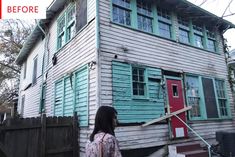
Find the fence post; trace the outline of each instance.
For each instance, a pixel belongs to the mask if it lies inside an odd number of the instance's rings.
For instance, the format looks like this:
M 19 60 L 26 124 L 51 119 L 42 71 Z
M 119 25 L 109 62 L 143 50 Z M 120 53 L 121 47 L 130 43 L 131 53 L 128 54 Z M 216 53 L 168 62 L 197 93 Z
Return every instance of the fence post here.
M 78 150 L 79 150 L 78 147 L 79 149 L 78 138 L 79 133 L 78 128 L 78 119 L 77 112 L 74 112 L 73 121 L 73 157 L 80 157 L 80 154 Z
M 46 145 L 46 114 L 43 114 L 41 117 L 41 157 L 45 157 L 46 153 L 45 155 Z

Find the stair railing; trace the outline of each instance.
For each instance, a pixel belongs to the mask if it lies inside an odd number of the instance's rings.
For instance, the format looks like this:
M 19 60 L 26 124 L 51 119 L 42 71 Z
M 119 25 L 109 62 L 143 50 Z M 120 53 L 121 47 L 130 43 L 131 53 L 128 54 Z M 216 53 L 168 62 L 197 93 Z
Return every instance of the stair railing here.
M 188 130 L 189 129 L 198 137 L 206 144 L 208 149 L 209 157 L 211 157 L 211 145 L 205 140 L 195 131 L 186 123 L 176 114 L 173 113 L 174 116 L 178 119 L 186 126 L 187 126 Z

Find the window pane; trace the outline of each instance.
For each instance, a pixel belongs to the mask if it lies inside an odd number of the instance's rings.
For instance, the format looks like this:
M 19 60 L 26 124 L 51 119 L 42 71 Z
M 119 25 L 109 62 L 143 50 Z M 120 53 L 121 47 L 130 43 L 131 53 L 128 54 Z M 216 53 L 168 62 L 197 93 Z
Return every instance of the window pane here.
M 192 106 L 192 108 L 190 112 L 191 117 L 200 117 L 201 115 L 200 111 L 199 98 L 197 97 L 188 97 L 188 100 L 189 106 Z
M 134 68 L 133 66 L 132 71 L 132 79 L 133 91 L 133 95 L 137 95 L 144 96 L 145 94 L 145 87 L 146 85 L 144 77 L 144 69 L 142 68 Z
M 140 15 L 139 14 L 137 20 L 138 18 L 138 29 L 148 32 L 152 32 L 152 18 L 147 17 Z
M 170 25 L 162 22 L 159 22 L 159 32 L 160 36 L 168 38 L 171 38 Z
M 151 4 L 145 1 L 141 0 L 137 0 L 137 12 L 147 16 L 152 16 Z
M 208 50 L 211 51 L 215 52 L 215 41 L 210 39 L 208 39 Z
M 203 48 L 203 43 L 202 36 L 195 34 L 194 35 L 195 41 L 195 45 L 198 47 Z
M 127 8 L 130 8 L 130 0 L 113 0 L 113 4 Z
M 188 76 L 186 78 L 187 97 L 189 107 L 190 106 L 192 106 L 192 110 L 190 112 L 190 116 L 193 117 L 201 117 L 200 108 L 200 101 L 199 88 L 199 84 L 198 77 Z
M 181 29 L 179 29 L 179 41 L 183 43 L 188 43 L 186 44 L 190 43 L 189 36 L 189 32 L 185 30 Z
M 58 34 L 62 34 L 60 33 L 64 32 L 65 28 L 65 17 L 64 17 L 61 19 L 60 20 L 58 23 Z
M 228 114 L 226 104 L 226 100 L 219 99 L 219 103 L 220 111 L 221 116 L 228 116 Z
M 120 8 L 117 6 L 113 6 L 113 21 L 121 24 L 127 25 L 131 25 L 130 11 L 128 10 L 122 9 L 124 8 Z

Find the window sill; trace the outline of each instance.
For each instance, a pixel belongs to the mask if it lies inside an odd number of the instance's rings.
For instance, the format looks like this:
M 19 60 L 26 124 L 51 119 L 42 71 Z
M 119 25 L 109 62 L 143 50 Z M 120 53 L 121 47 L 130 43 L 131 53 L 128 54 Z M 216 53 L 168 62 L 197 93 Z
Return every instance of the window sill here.
M 216 122 L 220 121 L 229 120 L 233 120 L 232 117 L 221 117 L 223 118 L 218 118 L 204 119 L 189 119 L 189 123 L 199 122 L 202 123 L 200 122 L 205 122 L 218 121 Z
M 145 96 L 132 96 L 132 100 L 149 100 L 149 98 Z

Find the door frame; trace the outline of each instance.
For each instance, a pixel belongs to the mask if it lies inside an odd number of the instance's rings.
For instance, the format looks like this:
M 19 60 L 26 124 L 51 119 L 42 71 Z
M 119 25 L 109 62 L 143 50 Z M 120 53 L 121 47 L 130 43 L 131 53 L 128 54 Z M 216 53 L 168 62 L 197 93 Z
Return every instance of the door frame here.
M 183 73 L 181 77 L 178 77 L 166 75 L 162 76 L 164 77 L 165 86 L 166 102 L 167 107 L 166 109 L 168 110 L 166 110 L 168 114 L 170 113 L 170 109 L 169 100 L 168 94 L 167 79 L 168 79 L 181 81 L 182 89 L 182 95 L 183 99 L 184 107 L 186 107 L 186 101 L 185 94 L 186 96 L 185 89 L 184 79 L 183 76 L 184 78 Z M 172 131 L 170 123 L 170 121 L 168 121 L 168 125 L 169 135 L 170 139 L 174 139 L 172 137 Z M 188 119 L 187 112 L 186 113 L 186 119 L 185 123 L 187 123 Z

